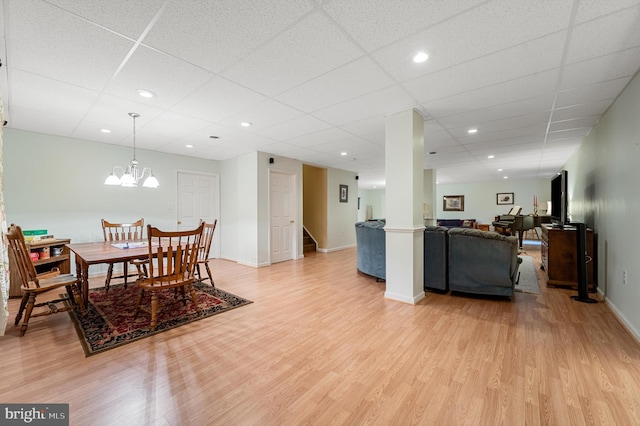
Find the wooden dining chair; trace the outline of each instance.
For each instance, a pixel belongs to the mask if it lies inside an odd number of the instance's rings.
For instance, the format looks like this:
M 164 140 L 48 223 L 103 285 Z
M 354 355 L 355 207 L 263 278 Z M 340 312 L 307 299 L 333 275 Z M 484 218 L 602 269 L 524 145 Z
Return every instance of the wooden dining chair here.
M 21 288 L 23 294 L 19 309 L 15 319 L 15 325 L 18 325 L 24 312 L 24 318 L 20 331 L 20 336 L 24 336 L 31 318 L 69 311 L 78 307 L 84 314 L 85 310 L 82 298 L 79 293 L 79 284 L 76 277 L 70 274 L 62 274 L 57 270 L 38 275 L 30 257 L 30 251 L 25 242 L 21 228 L 12 223 L 6 235 L 9 243 L 9 249 L 14 257 L 17 270 L 9 272 L 18 274 L 22 283 Z M 66 287 L 67 296 L 52 300 L 36 303 L 36 298 L 41 294 L 61 288 Z M 33 313 L 34 307 L 41 307 L 48 306 L 48 311 Z M 58 305 L 66 301 L 66 305 Z
M 180 290 L 182 302 L 184 305 L 188 293 L 193 304 L 198 312 L 200 311 L 197 301 L 195 290 L 192 286 L 195 280 L 194 276 L 204 224 L 202 222 L 199 227 L 193 230 L 179 231 L 162 231 L 157 228 L 148 225 L 147 232 L 149 252 L 148 263 L 148 275 L 135 281 L 139 288 L 139 292 L 136 305 L 136 311 L 134 319 L 139 315 L 143 298 L 148 290 L 151 294 L 151 331 L 155 330 L 157 324 L 158 292 L 168 289 Z M 177 290 L 173 297 L 177 297 Z
M 215 285 L 209 265 L 209 255 L 214 233 L 217 223 L 217 219 L 212 223 L 206 223 L 201 220 L 201 224 L 204 224 L 204 228 L 196 265 L 198 277 L 199 281 L 203 281 L 201 274 L 200 265 L 204 264 L 211 286 L 215 287 Z
M 101 220 L 103 232 L 104 241 L 109 242 L 117 243 L 121 242 L 138 241 L 143 239 L 144 217 L 134 223 L 112 223 L 104 219 Z M 123 268 L 123 274 L 115 276 L 113 275 L 114 263 L 109 263 L 107 274 L 105 281 L 105 291 L 108 292 L 110 285 L 112 279 L 124 279 L 124 285 L 126 289 L 129 277 L 139 277 L 144 274 L 140 269 L 147 266 L 143 264 L 136 264 L 138 269 L 136 273 L 129 273 L 128 266 L 130 262 L 122 262 Z

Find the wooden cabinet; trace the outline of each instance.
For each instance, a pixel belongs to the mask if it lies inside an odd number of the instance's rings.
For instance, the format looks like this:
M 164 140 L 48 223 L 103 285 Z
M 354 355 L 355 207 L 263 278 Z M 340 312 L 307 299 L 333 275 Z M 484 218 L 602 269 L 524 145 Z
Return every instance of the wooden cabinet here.
M 59 269 L 61 273 L 70 273 L 70 252 L 66 244 L 70 243 L 70 239 L 52 239 L 39 242 L 27 243 L 30 252 L 37 252 L 41 258 L 32 262 L 38 274 L 49 272 L 55 268 Z M 9 250 L 10 285 L 9 292 L 9 297 L 22 297 L 21 287 L 22 283 L 12 254 Z
M 578 281 L 577 262 L 577 250 L 576 245 L 577 231 L 575 227 L 553 228 L 549 225 L 542 224 L 541 228 L 542 232 L 542 240 L 541 255 L 542 267 L 546 273 L 548 285 L 566 286 L 577 288 Z M 587 285 L 590 290 L 595 290 L 594 271 L 594 265 L 596 260 L 594 254 L 594 235 L 593 230 L 587 229 L 586 243 L 587 259 Z

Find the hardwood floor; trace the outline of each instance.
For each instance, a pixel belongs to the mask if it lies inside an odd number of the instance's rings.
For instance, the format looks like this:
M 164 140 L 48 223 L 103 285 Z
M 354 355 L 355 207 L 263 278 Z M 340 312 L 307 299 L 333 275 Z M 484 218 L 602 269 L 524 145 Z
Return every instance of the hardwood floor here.
M 416 306 L 384 299 L 385 284 L 356 272 L 355 248 L 331 253 L 311 253 L 304 259 L 256 269 L 217 259 L 211 262 L 216 286 L 255 302 L 251 304 L 86 359 L 67 313 L 34 320 L 24 338 L 18 337 L 18 327 L 8 326 L 6 336 L 0 339 L 0 402 L 70 403 L 71 425 L 204 424 L 270 425 L 297 424 L 480 424 L 487 425 L 588 424 L 640 425 L 640 347 L 618 322 L 604 302 L 592 305 L 570 301 L 573 291 L 542 286 L 540 295 L 517 293 L 512 301 L 430 293 Z M 531 245 L 523 250 L 540 265 L 539 247 Z M 15 316 L 18 300 L 10 300 L 11 318 Z

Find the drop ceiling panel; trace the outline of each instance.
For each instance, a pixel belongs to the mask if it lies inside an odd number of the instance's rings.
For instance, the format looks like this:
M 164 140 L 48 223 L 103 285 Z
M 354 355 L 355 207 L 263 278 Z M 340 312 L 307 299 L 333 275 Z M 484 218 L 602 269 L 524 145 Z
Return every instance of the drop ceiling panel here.
M 518 101 L 476 110 L 460 114 L 447 116 L 438 120 L 443 126 L 450 127 L 459 127 L 464 126 L 468 129 L 472 127 L 477 127 L 481 124 L 521 116 L 525 116 L 534 112 L 544 112 L 551 109 L 555 96 L 552 94 L 545 95 Z
M 293 0 L 285 2 L 267 2 L 256 0 L 192 1 L 178 1 L 174 0 L 169 2 L 167 8 L 144 40 L 146 44 L 210 71 L 219 72 L 231 66 L 286 29 L 311 10 L 312 6 L 310 2 L 303 0 Z
M 13 107 L 31 108 L 43 112 L 55 111 L 62 116 L 67 116 L 67 119 L 76 120 L 86 113 L 98 96 L 98 92 L 86 89 L 70 84 L 49 79 L 38 75 L 16 70 L 11 73 L 11 90 L 16 100 L 11 103 Z
M 640 1 L 636 0 L 621 0 L 611 1 L 589 0 L 581 0 L 578 5 L 578 8 L 576 16 L 576 21 L 579 23 L 605 15 L 627 9 L 631 7 L 640 5 Z
M 58 115 L 53 111 L 44 112 L 21 107 L 12 107 L 11 128 L 30 131 L 40 133 L 67 136 L 71 136 L 75 126 L 74 121 L 69 121 L 64 115 Z
M 339 23 L 347 28 L 347 32 L 368 51 L 376 49 L 454 16 L 482 2 L 482 0 L 476 0 L 460 2 L 432 2 L 426 3 L 420 0 L 405 0 L 398 2 L 383 0 L 334 0 L 325 6 L 326 11 Z M 363 10 L 366 10 L 366 19 L 363 19 Z M 394 19 L 387 19 L 393 15 Z
M 580 86 L 585 86 L 590 84 L 599 83 L 624 77 L 629 77 L 634 76 L 640 67 L 640 47 L 607 55 L 566 66 L 563 72 L 561 89 L 568 89 Z
M 9 6 L 5 13 L 9 16 L 10 24 L 9 28 L 11 41 L 8 53 L 11 59 L 11 67 L 39 74 L 52 79 L 99 91 L 105 86 L 133 45 L 133 42 L 89 23 L 77 17 L 64 12 L 57 8 L 40 1 L 25 0 L 9 2 Z
M 579 129 L 581 134 L 586 135 L 592 126 L 593 126 L 597 123 L 599 116 L 591 116 L 589 117 L 584 117 L 559 121 L 555 121 L 551 123 L 550 129 L 549 129 L 551 133 L 559 131 Z
M 456 16 L 456 19 L 445 21 L 373 53 L 373 57 L 377 60 L 400 82 L 416 78 L 427 73 L 432 73 L 510 48 L 517 49 L 520 44 L 533 41 L 555 32 L 565 29 L 571 13 L 571 2 L 538 1 L 535 8 L 530 8 L 526 14 L 513 12 L 521 9 L 527 0 L 495 0 Z M 422 48 L 430 53 L 429 61 L 421 64 L 415 64 L 408 55 Z M 462 38 L 456 37 L 460 32 L 471 29 L 472 36 Z M 532 48 L 525 45 L 528 50 Z
M 47 2 L 86 19 L 98 25 L 106 27 L 133 39 L 137 39 L 144 30 L 147 24 L 161 8 L 161 7 L 167 0 L 137 0 L 133 2 L 129 0 L 111 0 L 107 1 L 99 0 L 47 0 Z
M 463 144 L 483 143 L 483 142 L 488 141 L 514 138 L 531 137 L 535 137 L 544 138 L 547 127 L 547 123 L 527 127 L 523 127 L 492 132 L 487 131 L 473 135 L 468 135 L 458 138 L 459 142 Z
M 432 100 L 453 95 L 523 77 L 552 69 L 558 66 L 562 55 L 562 48 L 565 36 L 564 32 L 548 36 L 489 55 L 404 83 L 409 90 L 422 104 Z M 512 61 L 513 57 L 518 57 L 519 61 Z
M 368 57 L 364 57 L 327 73 L 315 79 L 302 84 L 276 97 L 276 99 L 296 107 L 306 112 L 311 112 L 367 94 L 393 85 L 394 81 Z
M 176 104 L 173 108 L 176 112 L 191 116 L 205 120 L 216 122 L 239 112 L 257 105 L 268 99 L 263 95 L 222 78 L 214 78 L 205 84 Z
M 548 140 L 553 140 L 571 138 L 581 138 L 587 135 L 591 128 L 589 127 L 579 127 L 577 128 L 569 125 L 553 124 L 548 135 Z
M 605 100 L 595 101 L 588 103 L 555 109 L 553 113 L 553 121 L 558 121 L 567 120 L 579 117 L 588 117 L 595 116 L 596 120 L 606 111 L 613 101 L 613 99 L 607 99 Z
M 345 123 L 338 127 L 344 130 L 355 135 L 363 136 L 373 133 L 379 133 L 384 135 L 385 129 L 385 118 L 382 116 L 376 115 L 356 120 Z
M 165 112 L 160 115 L 148 123 L 144 128 L 145 133 L 152 133 L 165 135 L 167 137 L 178 139 L 183 138 L 194 132 L 196 132 L 209 127 L 210 123 L 199 119 L 178 114 L 171 112 Z
M 345 139 L 353 135 L 335 127 L 331 127 L 326 129 L 292 138 L 284 141 L 292 146 L 300 148 L 309 148 L 327 142 L 332 142 Z
M 231 115 L 218 123 L 229 127 L 240 128 L 240 122 L 249 122 L 253 125 L 245 129 L 248 132 L 255 132 L 260 131 L 277 124 L 285 122 L 293 118 L 302 116 L 303 113 L 282 103 L 269 99 L 261 103 L 252 107 L 242 110 Z
M 361 56 L 363 52 L 321 13 L 313 13 L 263 46 L 260 50 L 248 55 L 240 62 L 222 73 L 226 78 L 248 87 L 260 87 L 260 92 L 269 96 L 276 95 L 343 65 Z
M 159 108 L 169 108 L 186 97 L 208 81 L 211 77 L 210 73 L 185 62 L 140 45 L 119 73 L 104 89 L 105 93 L 132 100 L 145 101 Z M 150 90 L 155 93 L 156 97 L 149 99 L 141 98 L 135 90 L 140 89 Z
M 592 20 L 579 25 L 573 29 L 568 49 L 567 63 L 570 64 L 608 54 L 613 52 L 640 46 L 640 25 L 638 25 L 638 16 L 640 16 L 640 6 L 630 9 L 624 10 L 601 18 Z M 611 31 L 611 28 L 616 28 L 616 31 Z
M 485 138 L 493 138 L 494 135 L 510 130 L 537 127 L 540 132 L 544 132 L 545 128 L 550 116 L 550 112 L 541 112 L 533 111 L 529 114 L 481 123 L 473 123 L 479 130 L 478 134 L 469 135 L 467 131 L 469 127 L 461 128 L 451 128 L 450 130 L 454 137 L 458 138 L 463 143 L 473 143 L 482 141 Z
M 630 80 L 629 76 L 586 86 L 569 89 L 559 92 L 556 104 L 558 108 L 569 106 L 601 101 L 602 100 L 614 99 L 624 88 Z
M 320 131 L 330 128 L 329 124 L 310 115 L 304 115 L 291 120 L 277 124 L 260 132 L 260 134 L 270 139 L 283 141 L 286 140 L 292 140 L 310 133 L 314 133 Z
M 396 86 L 385 89 L 315 112 L 314 115 L 320 119 L 337 126 L 344 125 L 355 120 L 361 120 L 373 117 L 383 117 L 390 114 L 410 109 L 416 105 L 415 101 L 402 89 Z
M 430 101 L 423 103 L 423 107 L 427 110 L 430 116 L 438 118 L 462 113 L 483 108 L 495 106 L 531 98 L 544 94 L 554 94 L 557 84 L 559 71 L 555 69 L 496 84 L 483 87 L 455 95 Z
M 369 142 L 363 140 L 356 137 L 337 141 L 327 142 L 311 147 L 313 150 L 333 155 L 339 158 L 348 159 L 356 157 L 365 149 L 378 154 L 384 157 L 384 148 L 380 147 L 374 146 Z M 347 152 L 346 156 L 341 155 L 342 152 Z
M 136 120 L 137 129 L 142 129 L 145 125 L 161 114 L 163 110 L 144 103 L 139 103 L 108 95 L 101 95 L 83 119 L 96 123 L 101 123 L 100 128 L 104 128 L 112 130 L 119 128 L 132 130 L 133 126 L 133 119 L 127 114 L 131 111 L 141 115 Z

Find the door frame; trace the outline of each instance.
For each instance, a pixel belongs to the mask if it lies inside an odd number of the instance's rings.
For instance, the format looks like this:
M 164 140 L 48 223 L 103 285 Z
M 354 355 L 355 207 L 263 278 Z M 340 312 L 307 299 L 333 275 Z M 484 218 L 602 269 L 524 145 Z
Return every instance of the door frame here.
M 295 218 L 295 222 L 291 236 L 291 258 L 287 260 L 298 260 L 298 239 L 300 223 L 298 223 L 300 219 L 300 213 L 298 205 L 298 186 L 297 181 L 298 173 L 290 171 L 277 169 L 273 168 L 269 168 L 268 184 L 268 242 L 269 264 L 272 264 L 271 235 L 272 224 L 271 223 L 271 196 L 272 174 L 276 173 L 281 175 L 285 175 L 290 179 L 292 191 L 290 200 L 291 206 L 291 210 Z

